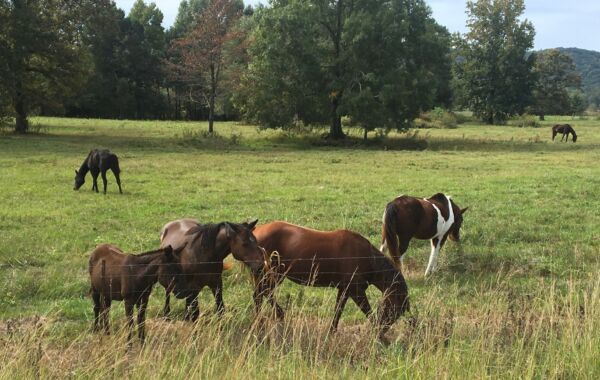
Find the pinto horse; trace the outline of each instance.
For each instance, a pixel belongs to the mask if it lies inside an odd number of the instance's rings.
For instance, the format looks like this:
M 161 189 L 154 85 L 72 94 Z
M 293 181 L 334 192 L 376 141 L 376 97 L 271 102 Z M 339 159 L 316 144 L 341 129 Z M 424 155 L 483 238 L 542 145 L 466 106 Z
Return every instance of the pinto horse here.
M 113 300 L 120 300 L 124 301 L 129 330 L 128 341 L 130 343 L 133 332 L 133 315 L 134 307 L 138 306 L 138 316 L 137 320 L 139 337 L 143 345 L 145 338 L 145 314 L 150 294 L 153 286 L 157 281 L 170 282 L 176 281 L 177 276 L 180 272 L 180 266 L 176 258 L 178 251 L 173 251 L 171 246 L 137 255 L 126 255 L 118 247 L 108 244 L 101 244 L 96 247 L 89 258 L 89 273 L 91 281 L 91 291 L 94 304 L 94 331 L 98 331 L 102 323 L 106 334 L 110 334 L 108 315 Z
M 334 287 L 338 289 L 334 318 L 330 326 L 330 332 L 336 331 L 339 320 L 348 298 L 352 299 L 366 316 L 370 317 L 372 313 L 366 292 L 369 285 L 373 285 L 383 292 L 384 300 L 378 316 L 378 337 L 384 341 L 384 335 L 394 322 L 409 308 L 408 289 L 402 273 L 395 268 L 391 261 L 374 247 L 367 239 L 356 233 L 346 230 L 340 230 L 329 232 L 319 231 L 283 222 L 278 221 L 256 227 L 254 233 L 259 243 L 268 253 L 272 253 L 270 261 L 270 273 L 265 276 L 258 272 L 254 272 L 256 286 L 254 296 L 256 308 L 260 308 L 263 298 L 267 297 L 276 309 L 278 317 L 283 318 L 283 311 L 273 298 L 274 287 L 286 278 L 301 285 L 321 287 Z
M 572 142 L 576 143 L 577 139 L 577 135 L 574 130 L 570 124 L 562 124 L 564 125 L 557 124 L 552 127 L 552 140 L 554 141 L 555 138 L 558 133 L 562 134 L 561 140 L 562 142 L 564 138 L 566 143 L 567 141 L 568 143 L 569 134 L 573 135 L 572 136 Z
M 107 185 L 106 173 L 109 169 L 113 172 L 119 188 L 119 192 L 122 194 L 119 163 L 117 155 L 107 150 L 103 150 L 93 149 L 88 155 L 81 165 L 79 170 L 75 170 L 76 175 L 74 185 L 74 190 L 78 190 L 85 182 L 85 177 L 88 171 L 91 173 L 93 181 L 92 189 L 99 193 L 97 179 L 97 178 L 100 173 L 103 181 L 103 191 L 106 195 Z
M 441 249 L 449 236 L 452 241 L 460 241 L 460 229 L 463 222 L 463 215 L 468 208 L 460 209 L 450 198 L 440 192 L 429 198 L 423 199 L 402 195 L 387 204 L 383 215 L 382 244 L 380 249 L 383 253 L 387 250 L 397 266 L 398 260 L 402 261 L 403 256 L 407 249 L 410 241 L 413 237 L 420 239 L 431 239 L 431 253 L 425 275 L 430 274 L 435 268 L 437 258 Z
M 207 286 L 211 289 L 216 301 L 216 310 L 220 314 L 224 311 L 222 273 L 225 268 L 223 261 L 230 252 L 238 260 L 242 261 L 254 271 L 262 271 L 265 264 L 264 250 L 258 246 L 257 241 L 252 232 L 257 221 L 238 224 L 227 222 L 212 224 L 198 224 L 195 220 L 187 219 L 168 223 L 163 229 L 161 235 L 161 246 L 172 244 L 176 247 L 181 247 L 182 251 L 178 258 L 181 266 L 182 272 L 177 281 L 159 281 L 165 288 L 167 293 L 164 310 L 165 317 L 168 317 L 170 310 L 169 302 L 170 298 L 169 294 L 173 292 L 177 298 L 186 300 L 186 310 L 185 319 L 197 320 L 199 315 L 198 296 L 201 290 Z

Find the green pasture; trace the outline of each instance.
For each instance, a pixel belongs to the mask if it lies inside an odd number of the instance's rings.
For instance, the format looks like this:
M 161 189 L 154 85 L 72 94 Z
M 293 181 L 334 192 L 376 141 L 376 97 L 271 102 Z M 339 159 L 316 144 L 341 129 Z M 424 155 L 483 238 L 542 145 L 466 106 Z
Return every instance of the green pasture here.
M 537 378 L 600 378 L 600 120 L 549 117 L 540 128 L 464 124 L 455 129 L 425 129 L 383 136 L 372 133 L 364 143 L 361 130 L 350 130 L 352 137 L 343 143 L 326 143 L 320 131 L 266 131 L 236 123 L 216 123 L 217 137 L 205 136 L 206 123 L 38 118 L 31 120 L 38 133 L 22 136 L 0 131 L 0 347 L 0 378 L 130 376 L 134 378 L 283 377 L 458 378 L 504 377 Z M 131 253 L 157 248 L 159 228 L 169 220 L 190 216 L 204 222 L 281 220 L 325 230 L 345 228 L 359 232 L 379 247 L 382 212 L 386 203 L 401 193 L 426 197 L 440 191 L 452 195 L 458 206 L 467 207 L 460 245 L 449 241 L 441 254 L 437 272 L 426 280 L 423 275 L 430 248 L 427 241 L 412 241 L 406 256 L 405 269 L 417 329 L 400 319 L 389 335 L 393 343 L 386 347 L 372 340 L 369 323 L 354 304 L 349 301 L 337 336 L 327 336 L 326 328 L 333 315 L 335 290 L 305 288 L 285 282 L 277 296 L 288 312 L 286 322 L 277 328 L 264 309 L 265 329 L 256 329 L 249 276 L 240 263 L 224 274 L 226 310 L 223 321 L 212 317 L 214 303 L 208 289 L 201 295 L 202 318 L 195 327 L 180 321 L 183 304 L 175 301 L 176 321 L 168 323 L 159 319 L 164 291 L 157 286 L 150 302 L 147 346 L 126 355 L 121 335 L 99 338 L 90 332 L 92 313 L 87 270 L 88 253 L 99 243 L 110 242 Z M 90 176 L 80 191 L 72 191 L 74 173 L 90 150 L 96 147 L 109 148 L 119 155 L 124 195 L 120 195 L 110 172 L 107 195 L 92 193 Z M 567 121 L 577 130 L 578 143 L 551 141 L 550 124 Z M 113 305 L 112 326 L 116 332 L 124 323 L 122 304 Z M 375 306 L 381 294 L 372 289 L 368 295 Z

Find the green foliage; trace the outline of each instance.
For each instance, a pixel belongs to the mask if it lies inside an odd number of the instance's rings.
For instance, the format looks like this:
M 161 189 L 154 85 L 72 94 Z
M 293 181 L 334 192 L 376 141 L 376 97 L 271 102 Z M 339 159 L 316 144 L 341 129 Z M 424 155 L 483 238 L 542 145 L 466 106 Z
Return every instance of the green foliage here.
M 374 0 L 324 2 L 315 0 L 307 1 L 274 1 L 272 7 L 260 9 L 255 13 L 256 23 L 252 36 L 253 43 L 249 49 L 250 61 L 237 102 L 248 119 L 269 127 L 280 127 L 291 124 L 295 117 L 308 124 L 330 122 L 330 137 L 342 137 L 340 116 L 349 116 L 358 124 L 368 130 L 378 127 L 403 128 L 420 112 L 447 98 L 450 67 L 447 31 L 435 23 L 427 6 L 420 0 L 386 2 Z
M 461 89 L 468 106 L 476 115 L 488 124 L 503 124 L 510 116 L 522 113 L 529 103 L 533 84 L 532 65 L 534 60 L 526 54 L 533 47 L 534 30 L 532 22 L 519 20 L 525 9 L 523 0 L 480 0 L 467 2 L 468 23 L 469 31 L 458 44 L 458 54 L 461 58 L 454 61 L 457 66 L 454 71 L 460 84 L 456 84 L 455 88 Z
M 79 36 L 82 19 L 82 12 L 85 2 L 49 0 L 2 0 L 0 4 L 0 94 L 10 99 L 12 110 L 15 116 L 15 127 L 17 132 L 24 133 L 28 131 L 28 115 L 38 107 L 60 111 L 62 100 L 83 85 L 87 72 L 83 64 L 83 56 Z
M 452 112 L 447 110 L 440 107 L 437 107 L 430 111 L 420 114 L 418 118 L 415 121 L 415 126 L 418 128 L 446 128 L 450 129 L 457 128 L 458 124 L 458 117 Z
M 581 85 L 581 78 L 572 59 L 567 55 L 556 49 L 551 49 L 535 54 L 535 61 L 533 69 L 536 81 L 533 93 L 534 103 L 532 107 L 533 111 L 542 118 L 547 114 L 557 114 L 561 115 L 573 113 L 574 109 L 586 108 L 582 105 L 583 99 L 578 93 L 576 99 L 572 99 L 569 91 L 579 89 Z M 573 100 L 577 101 L 574 105 Z
M 534 115 L 524 114 L 517 117 L 512 118 L 508 124 L 523 128 L 527 127 L 531 127 L 536 128 L 540 127 L 541 125 L 537 118 Z
M 600 110 L 600 52 L 574 48 L 558 48 L 559 52 L 569 55 L 575 63 L 577 70 L 580 74 L 583 88 L 587 102 L 593 107 Z

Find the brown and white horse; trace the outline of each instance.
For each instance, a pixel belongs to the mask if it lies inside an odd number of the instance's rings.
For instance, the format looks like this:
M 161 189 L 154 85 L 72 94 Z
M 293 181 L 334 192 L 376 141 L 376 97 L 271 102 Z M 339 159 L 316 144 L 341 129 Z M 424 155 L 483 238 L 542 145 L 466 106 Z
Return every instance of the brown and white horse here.
M 564 125 L 557 124 L 552 127 L 552 140 L 554 141 L 555 138 L 558 133 L 562 134 L 561 140 L 562 142 L 564 138 L 566 143 L 567 141 L 568 143 L 569 134 L 573 135 L 572 136 L 572 142 L 576 143 L 577 139 L 577 135 L 574 130 L 570 124 L 562 124 Z
M 440 192 L 431 197 L 422 199 L 410 196 L 402 195 L 387 204 L 383 215 L 382 244 L 380 250 L 385 253 L 387 249 L 397 265 L 399 259 L 401 262 L 404 255 L 412 238 L 431 240 L 431 253 L 425 275 L 430 274 L 435 268 L 438 256 L 441 249 L 449 236 L 452 241 L 460 241 L 460 230 L 463 220 L 463 215 L 468 208 L 460 209 L 450 198 Z

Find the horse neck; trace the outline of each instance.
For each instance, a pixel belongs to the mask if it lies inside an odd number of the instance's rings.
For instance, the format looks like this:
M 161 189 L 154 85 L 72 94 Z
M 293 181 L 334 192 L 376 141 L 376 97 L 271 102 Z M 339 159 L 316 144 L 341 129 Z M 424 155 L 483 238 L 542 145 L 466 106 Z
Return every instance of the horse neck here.
M 160 268 L 163 263 L 162 257 L 158 256 L 152 255 L 153 258 L 149 261 L 144 260 L 140 263 L 136 263 L 136 265 L 142 265 L 140 272 L 136 272 L 136 278 L 140 280 L 155 283 L 158 278 L 158 272 Z
M 83 177 L 86 175 L 89 170 L 88 162 L 89 156 L 89 154 L 85 159 L 81 165 L 79 170 L 78 171 L 78 175 L 82 176 Z
M 382 255 L 374 257 L 373 270 L 370 276 L 369 282 L 378 288 L 380 291 L 385 292 L 393 286 L 394 284 L 403 280 L 402 274 L 397 270 L 388 258 Z

